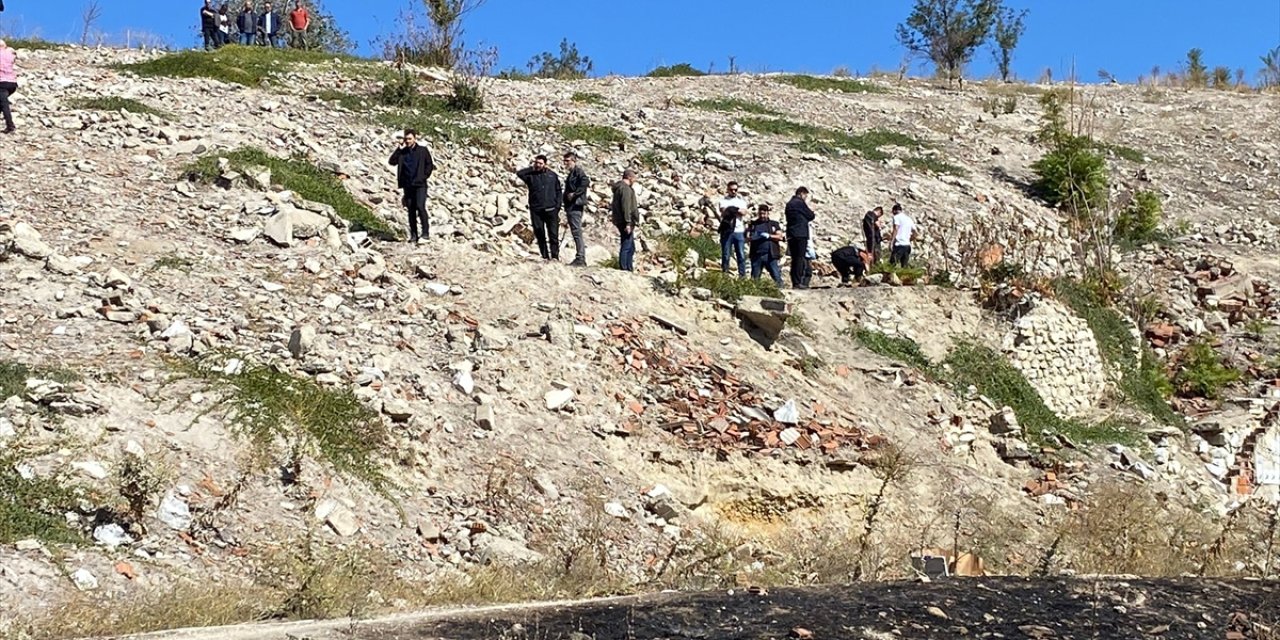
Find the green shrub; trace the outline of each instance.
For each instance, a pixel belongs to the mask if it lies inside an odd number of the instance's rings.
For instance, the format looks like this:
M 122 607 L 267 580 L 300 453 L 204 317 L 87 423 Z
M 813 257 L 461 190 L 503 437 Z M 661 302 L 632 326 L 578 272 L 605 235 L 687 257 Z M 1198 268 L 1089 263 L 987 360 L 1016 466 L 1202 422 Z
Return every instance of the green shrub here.
M 419 92 L 417 79 L 409 72 L 402 72 L 393 80 L 386 82 L 374 96 L 378 104 L 394 107 L 416 108 L 424 104 L 426 96 Z
M 1065 207 L 1074 212 L 1081 213 L 1100 210 L 1105 205 L 1108 195 L 1108 174 L 1105 160 L 1092 150 L 1092 146 L 1086 139 L 1076 138 L 1046 153 L 1043 157 L 1032 164 L 1032 170 L 1038 175 L 1032 186 L 1036 194 L 1053 206 Z
M 708 261 L 717 261 L 720 257 L 720 246 L 718 240 L 710 234 L 695 235 L 684 233 L 670 233 L 662 237 L 663 253 L 678 267 L 682 264 L 688 252 L 693 251 L 698 255 L 699 265 Z
M 1052 283 L 1056 298 L 1088 324 L 1105 362 L 1120 370 L 1121 378 L 1117 387 L 1127 402 L 1165 424 L 1179 426 L 1183 424 L 1183 418 L 1170 407 L 1167 399 L 1173 392 L 1173 387 L 1154 353 L 1144 346 L 1136 359 L 1134 353 L 1138 345 L 1130 331 L 1130 325 L 1119 312 L 1105 304 L 1095 291 L 1079 282 L 1066 278 L 1059 278 Z
M 1092 139 L 1072 131 L 1066 113 L 1067 94 L 1060 92 L 1048 92 L 1040 98 L 1044 111 L 1039 137 L 1048 149 L 1043 157 L 1031 165 L 1037 177 L 1031 186 L 1036 193 L 1052 205 L 1066 208 L 1074 213 L 1087 216 L 1104 208 L 1109 196 L 1109 176 L 1105 160 L 1094 151 L 1097 145 Z
M 606 103 L 604 96 L 598 93 L 588 92 L 576 92 L 572 95 L 571 100 L 576 103 L 598 105 L 605 105 Z
M 422 136 L 433 140 L 461 145 L 473 145 L 484 148 L 493 148 L 494 144 L 491 128 L 472 126 L 459 121 L 445 102 L 430 100 L 426 105 L 415 110 L 379 113 L 375 118 L 378 123 L 395 130 L 414 129 Z
M 74 492 L 57 479 L 37 477 L 29 479 L 23 477 L 18 468 L 21 461 L 13 450 L 0 451 L 0 544 L 11 544 L 19 540 L 31 538 L 54 543 L 74 543 L 82 539 L 79 533 L 69 528 L 64 513 L 74 509 L 77 502 Z
M 621 269 L 620 257 L 615 254 L 599 262 L 597 266 L 607 269 L 612 269 L 616 270 Z
M 563 125 L 558 128 L 559 132 L 566 140 L 573 141 L 582 140 L 589 144 L 610 145 L 626 142 L 628 138 L 624 132 L 611 126 L 585 123 L 577 123 L 579 124 Z
M 903 165 L 908 168 L 924 173 L 932 173 L 942 175 L 965 176 L 968 172 L 964 169 L 956 165 L 951 164 L 940 159 L 935 156 L 930 155 L 926 156 L 915 156 L 909 157 L 903 160 Z
M 211 51 L 180 51 L 137 63 L 119 64 L 115 68 L 145 77 L 207 78 L 247 86 L 257 86 L 265 82 L 273 81 L 301 64 L 327 64 L 336 58 L 354 62 L 356 58 L 315 51 L 232 45 Z
M 756 132 L 790 137 L 799 139 L 801 148 L 809 151 L 829 153 L 837 153 L 841 151 L 856 152 L 869 160 L 878 161 L 888 159 L 889 155 L 879 149 L 884 146 L 897 146 L 914 149 L 922 148 L 925 144 L 906 134 L 880 129 L 871 130 L 858 134 L 851 134 L 836 130 L 792 121 L 780 118 L 747 117 L 740 120 L 743 127 Z
M 692 77 L 705 76 L 706 73 L 694 68 L 688 63 L 681 63 L 674 65 L 657 67 L 650 71 L 647 76 L 653 78 Z
M 689 102 L 688 106 L 705 110 L 728 112 L 743 112 L 761 115 L 780 115 L 778 112 L 758 103 L 737 98 L 715 98 L 711 99 L 703 99 Z
M 853 337 L 859 344 L 873 352 L 895 361 L 910 365 L 920 370 L 931 374 L 936 373 L 934 365 L 923 352 L 915 341 L 908 338 L 892 337 L 880 332 L 859 327 L 850 327 L 847 333 Z
M 1238 371 L 1224 365 L 1222 358 L 1208 339 L 1198 339 L 1190 344 L 1180 356 L 1179 366 L 1175 374 L 1173 382 L 1179 394 L 1185 397 L 1201 397 L 1211 399 L 1218 399 L 1223 389 L 1227 386 L 1239 380 L 1241 376 Z
M 229 159 L 232 170 L 243 171 L 247 166 L 261 165 L 271 169 L 272 181 L 293 192 L 303 199 L 330 205 L 343 218 L 352 224 L 353 228 L 365 230 L 377 236 L 388 238 L 397 238 L 400 232 L 378 217 L 366 206 L 358 202 L 335 176 L 319 168 L 302 157 L 280 158 L 253 147 L 244 147 L 224 154 L 212 154 L 202 157 L 186 169 L 187 177 L 206 183 L 212 183 L 219 177 L 218 156 Z
M 715 297 L 730 302 L 738 302 L 743 296 L 757 296 L 771 298 L 777 298 L 782 295 L 780 290 L 772 280 L 766 277 L 759 279 L 741 278 L 718 271 L 707 270 L 697 278 L 691 279 L 682 279 L 680 285 L 695 288 L 704 288 L 710 290 Z
M 885 90 L 873 84 L 858 80 L 843 78 L 827 78 L 804 75 L 785 75 L 776 77 L 773 80 L 801 89 L 813 91 L 832 91 L 846 93 L 884 93 Z
M 1150 191 L 1141 191 L 1134 194 L 1132 200 L 1117 216 L 1114 233 L 1116 238 L 1121 241 L 1132 244 L 1144 244 L 1155 239 L 1163 214 L 1162 204 L 1159 195 Z
M 76 372 L 64 368 L 32 366 L 10 361 L 0 361 L 0 403 L 13 396 L 19 396 L 25 393 L 27 380 L 34 378 L 49 380 L 64 384 L 69 384 L 77 381 L 81 378 Z
M 903 284 L 913 284 L 922 280 L 927 274 L 927 270 L 922 267 L 903 267 L 892 264 L 886 261 L 881 261 L 871 266 L 869 273 L 873 274 L 896 275 Z
M 1136 149 L 1122 144 L 1097 141 L 1092 141 L 1093 148 L 1113 156 L 1135 163 L 1144 163 L 1147 159 L 1146 154 Z
M 1140 438 L 1117 423 L 1108 422 L 1090 424 L 1062 419 L 1046 406 L 1041 398 L 1022 373 L 1001 354 L 984 346 L 963 342 L 956 345 L 945 361 L 949 371 L 948 375 L 961 393 L 970 386 L 975 387 L 979 393 L 989 398 L 997 405 L 1009 406 L 1013 409 L 1030 442 L 1045 443 L 1051 433 L 1065 436 L 1078 443 L 1096 443 L 1115 442 L 1135 444 Z
M 447 108 L 457 112 L 474 112 L 483 110 L 485 102 L 483 92 L 477 78 L 460 77 L 453 80 L 451 84 L 451 92 L 446 101 Z
M 587 77 L 593 68 L 593 64 L 589 57 L 580 54 L 575 43 L 570 43 L 566 38 L 559 44 L 559 53 L 544 52 L 533 57 L 527 64 L 533 77 L 560 80 L 568 80 L 581 79 Z
M 364 482 L 379 491 L 386 491 L 392 484 L 377 459 L 390 444 L 390 431 L 376 412 L 365 406 L 349 389 L 330 389 L 322 387 L 310 378 L 296 377 L 274 366 L 246 361 L 226 354 L 217 354 L 196 360 L 170 360 L 176 379 L 194 380 L 209 385 L 219 396 L 201 415 L 218 412 L 223 414 L 233 432 L 249 441 L 259 463 L 268 466 L 296 467 L 299 456 L 311 456 L 327 464 L 338 472 Z M 286 459 L 278 459 L 276 447 L 282 447 Z
M 114 112 L 122 110 L 137 114 L 147 114 L 170 120 L 175 119 L 170 113 L 150 106 L 137 100 L 115 96 L 104 96 L 106 97 L 76 98 L 69 101 L 69 106 L 79 109 Z

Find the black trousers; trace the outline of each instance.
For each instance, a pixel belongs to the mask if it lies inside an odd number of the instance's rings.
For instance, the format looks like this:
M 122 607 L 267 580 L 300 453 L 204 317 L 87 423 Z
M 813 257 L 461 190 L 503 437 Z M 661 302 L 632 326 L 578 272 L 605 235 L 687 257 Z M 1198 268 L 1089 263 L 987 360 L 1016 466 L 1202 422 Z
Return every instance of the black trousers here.
M 16 92 L 18 85 L 12 82 L 4 82 L 0 84 L 0 112 L 3 116 L 6 129 L 12 129 L 14 128 L 9 97 Z
M 840 275 L 843 283 L 849 283 L 851 276 L 860 281 L 865 274 L 866 268 L 861 259 L 849 260 L 850 261 L 843 260 L 834 255 L 831 262 Z
M 411 240 L 416 240 L 420 238 L 428 238 L 430 234 L 430 227 L 426 204 L 428 193 L 428 186 L 404 188 L 403 203 L 407 209 Z M 419 221 L 421 225 L 421 237 L 419 233 Z
M 559 209 L 539 211 L 531 211 L 531 221 L 541 257 L 545 259 L 559 259 Z
M 911 252 L 911 247 L 908 245 L 895 245 L 892 249 L 890 260 L 890 264 L 904 268 L 906 269 Z
M 787 242 L 790 261 L 789 273 L 792 287 L 807 287 L 811 278 L 811 268 L 807 255 L 809 238 L 788 238 Z

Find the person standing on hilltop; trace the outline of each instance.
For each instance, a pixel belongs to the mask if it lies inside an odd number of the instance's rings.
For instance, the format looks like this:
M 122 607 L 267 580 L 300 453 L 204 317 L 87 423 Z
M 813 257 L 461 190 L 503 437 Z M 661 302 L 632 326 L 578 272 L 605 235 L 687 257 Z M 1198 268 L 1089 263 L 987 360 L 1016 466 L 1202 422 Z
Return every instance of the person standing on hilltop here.
M 210 50 L 216 48 L 218 42 L 217 19 L 217 14 L 212 5 L 212 0 L 205 0 L 200 11 L 201 28 L 201 32 L 203 39 L 203 46 L 205 50 Z
M 280 18 L 274 11 L 270 2 L 266 2 L 264 6 L 264 11 L 258 18 L 258 31 L 260 35 L 264 46 L 268 45 L 274 48 L 279 46 L 280 26 Z
M 735 181 L 730 181 L 726 186 L 725 196 L 718 201 L 717 208 L 720 214 L 720 223 L 718 229 L 720 238 L 721 260 L 721 271 L 728 274 L 731 251 L 736 261 L 739 278 L 746 276 L 746 267 L 744 257 L 746 227 L 744 217 L 749 207 L 747 201 L 739 195 L 739 184 Z
M 390 157 L 389 164 L 397 167 L 397 184 L 403 191 L 403 203 L 408 213 L 410 233 L 410 242 L 416 243 L 429 238 L 430 228 L 427 210 L 428 182 L 435 168 L 430 150 L 417 143 L 417 130 L 408 129 L 404 131 L 401 145 Z M 421 236 L 419 236 L 419 220 L 421 224 Z
M 295 9 L 289 13 L 289 45 L 294 48 L 303 49 L 307 49 L 307 35 L 310 24 L 310 17 L 308 11 L 303 5 L 302 0 L 295 0 Z
M 528 204 L 533 228 L 541 257 L 545 260 L 559 260 L 559 216 L 563 194 L 561 181 L 558 175 L 548 167 L 547 156 L 539 154 L 535 157 L 532 166 L 517 171 L 516 176 L 528 187 Z
M 639 220 L 639 210 L 634 189 L 637 174 L 634 170 L 628 169 L 623 172 L 622 179 L 612 185 L 612 197 L 611 208 L 612 222 L 618 230 L 620 236 L 619 261 L 619 269 L 626 271 L 634 271 L 634 263 L 635 243 L 634 238 L 635 228 Z
M 230 21 L 229 8 L 228 4 L 224 2 L 219 9 L 217 17 L 218 40 L 217 45 L 219 48 L 230 43 Z
M 879 262 L 881 253 L 882 235 L 879 220 L 883 215 L 883 207 L 878 206 L 866 213 L 862 221 L 862 228 L 865 240 L 865 251 L 871 255 L 871 265 Z
M 237 18 L 236 23 L 239 35 L 239 44 L 246 46 L 252 46 L 256 39 L 256 33 L 257 17 L 255 14 L 250 0 L 246 0 L 242 9 Z
M 808 205 L 807 200 L 810 193 L 808 189 L 802 186 L 797 189 L 794 196 L 787 204 L 785 209 L 786 233 L 790 263 L 790 277 L 792 287 L 796 289 L 808 289 L 811 272 L 807 255 L 810 235 L 810 223 L 815 219 L 815 215 Z
M 780 242 L 784 237 L 781 225 L 776 221 L 770 219 L 771 207 L 767 204 L 760 204 L 757 209 L 757 217 L 747 229 L 747 235 L 750 240 L 751 279 L 756 280 L 760 278 L 762 271 L 767 271 L 778 287 L 783 286 L 779 263 L 781 252 Z
M 0 112 L 3 116 L 5 127 L 2 133 L 11 134 L 16 131 L 11 112 L 10 97 L 17 91 L 16 56 L 16 51 L 8 46 L 4 40 L 0 38 Z
M 892 223 L 893 227 L 893 245 L 890 260 L 891 265 L 907 268 L 911 250 L 911 243 L 916 227 L 915 221 L 903 211 L 901 204 L 895 203 L 892 209 L 893 213 Z
M 563 159 L 567 172 L 564 187 L 564 203 L 571 235 L 575 245 L 575 258 L 570 266 L 586 266 L 586 247 L 583 235 L 583 220 L 590 180 L 585 171 L 579 164 L 577 154 L 571 151 L 563 154 Z

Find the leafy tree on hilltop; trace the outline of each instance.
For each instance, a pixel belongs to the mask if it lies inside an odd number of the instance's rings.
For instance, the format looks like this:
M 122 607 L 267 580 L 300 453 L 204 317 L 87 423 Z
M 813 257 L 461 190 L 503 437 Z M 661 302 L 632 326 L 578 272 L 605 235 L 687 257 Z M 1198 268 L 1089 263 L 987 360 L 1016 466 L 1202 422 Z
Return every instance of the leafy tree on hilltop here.
M 1260 78 L 1260 83 L 1263 88 L 1269 88 L 1280 87 L 1280 46 L 1260 58 L 1263 65 L 1263 69 L 1259 72 Z
M 1188 86 L 1194 88 L 1203 88 L 1207 86 L 1208 80 L 1208 71 L 1203 61 L 1203 50 L 1198 48 L 1193 48 L 1187 52 L 1187 72 L 1186 81 Z
M 1017 46 L 1021 37 L 1025 31 L 1025 17 L 1029 14 L 1027 10 L 1016 12 L 1006 7 L 999 12 L 995 20 L 993 38 L 995 45 L 995 55 L 1002 82 L 1009 82 L 1011 74 L 1011 64 L 1013 53 Z
M 532 77 L 564 80 L 585 78 L 593 68 L 593 63 L 588 56 L 581 56 L 575 43 L 570 43 L 565 37 L 559 45 L 559 55 L 554 55 L 549 52 L 544 52 L 533 57 L 527 64 Z
M 311 7 L 312 20 L 308 43 L 310 48 L 330 53 L 341 54 L 351 54 L 355 49 L 355 44 L 347 32 L 340 27 L 333 15 L 324 8 L 322 0 L 306 0 L 305 4 Z
M 906 49 L 915 54 L 925 56 L 933 62 L 940 71 L 946 70 L 949 82 L 958 80 L 963 84 L 963 68 L 972 58 L 976 50 L 989 38 L 1001 6 L 1000 0 L 943 0 L 916 0 L 914 9 L 905 22 L 897 26 L 897 38 Z

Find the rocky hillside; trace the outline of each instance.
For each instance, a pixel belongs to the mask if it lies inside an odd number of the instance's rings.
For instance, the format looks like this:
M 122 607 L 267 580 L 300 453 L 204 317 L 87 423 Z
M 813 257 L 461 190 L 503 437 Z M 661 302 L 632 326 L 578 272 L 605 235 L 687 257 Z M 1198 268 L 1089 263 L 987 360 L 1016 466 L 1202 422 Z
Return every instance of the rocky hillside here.
M 397 72 L 377 63 L 303 56 L 267 60 L 230 50 L 219 57 L 73 48 L 21 53 L 17 127 L 0 166 L 0 496 L 0 595 L 13 637 L 70 637 L 285 617 L 328 617 L 425 606 L 701 587 L 794 585 L 913 576 L 922 555 L 951 556 L 960 573 L 1017 574 L 1107 573 L 1273 575 L 1280 462 L 1274 293 L 1278 154 L 1274 96 L 1089 86 L 1090 124 L 1109 157 L 1117 193 L 1156 191 L 1164 198 L 1166 240 L 1113 254 L 1129 286 L 1109 309 L 1072 284 L 1082 247 L 1066 217 L 1029 195 L 1044 86 L 977 86 L 950 92 L 924 83 L 761 76 L 486 83 L 484 111 L 456 115 L 425 96 L 396 108 Z M 874 275 L 866 287 L 838 288 L 829 274 L 813 290 L 773 293 L 720 278 L 704 244 L 706 200 L 732 178 L 756 201 L 780 206 L 798 185 L 811 188 L 822 252 L 857 237 L 862 212 L 901 201 L 921 224 L 920 271 Z M 540 262 L 512 170 L 540 152 L 553 157 L 577 149 L 594 181 L 588 224 L 592 268 Z M 403 125 L 421 128 L 439 164 L 431 188 L 432 240 L 420 246 L 394 241 L 404 223 L 387 158 Z M 640 168 L 641 250 L 635 275 L 600 266 L 616 251 L 604 208 L 608 185 L 626 167 Z M 448 94 L 431 70 L 409 70 L 425 94 Z

